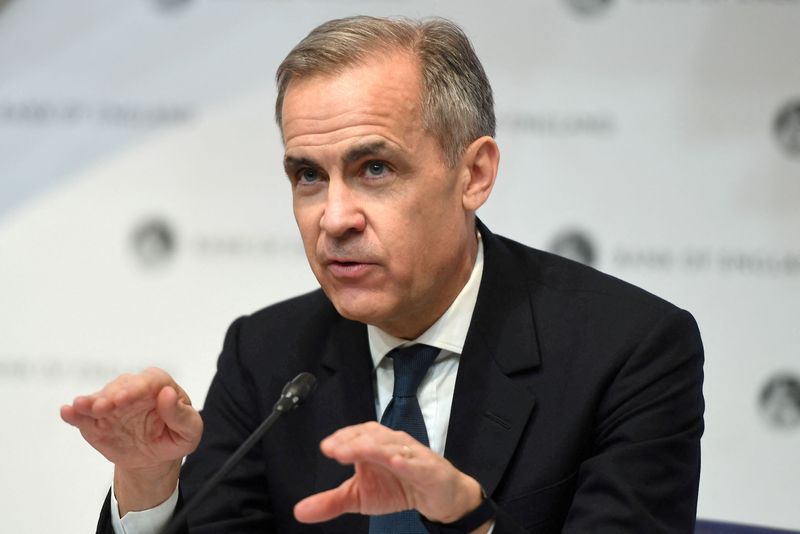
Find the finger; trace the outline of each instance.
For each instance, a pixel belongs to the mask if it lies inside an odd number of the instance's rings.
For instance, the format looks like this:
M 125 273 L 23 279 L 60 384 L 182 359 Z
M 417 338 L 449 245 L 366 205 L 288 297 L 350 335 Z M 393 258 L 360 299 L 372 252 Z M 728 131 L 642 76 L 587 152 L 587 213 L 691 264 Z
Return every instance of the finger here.
M 69 405 L 63 405 L 60 410 L 60 415 L 63 421 L 75 427 L 81 428 L 94 423 L 95 419 L 89 416 L 83 415 L 77 412 L 73 406 Z
M 375 421 L 370 421 L 368 422 L 362 423 L 341 428 L 336 431 L 328 437 L 329 439 L 340 440 L 349 440 L 364 434 L 377 435 L 390 435 L 396 431 Z
M 326 438 L 320 443 L 324 453 L 326 448 L 332 447 L 336 447 L 355 442 L 359 440 L 369 440 L 378 443 L 387 443 L 404 441 L 406 436 L 411 439 L 407 434 L 394 431 L 385 426 L 374 421 L 342 428 L 338 430 Z
M 105 385 L 102 390 L 95 394 L 94 396 L 98 398 L 104 397 L 109 399 L 113 399 L 118 396 L 118 394 L 129 386 L 136 375 L 126 373 L 120 375 L 110 382 Z
M 96 416 L 106 415 L 117 406 L 114 400 L 128 385 L 134 375 L 125 374 L 118 377 L 104 386 L 102 390 L 88 395 L 77 396 L 73 402 L 73 407 L 79 412 L 85 415 Z
M 197 411 L 192 407 L 187 398 L 185 400 L 180 397 L 178 392 L 172 386 L 165 386 L 159 393 L 156 401 L 158 414 L 169 428 L 182 436 L 189 441 L 195 440 L 202 432 L 202 421 Z
M 72 406 L 77 413 L 94 418 L 102 417 L 107 415 L 113 410 L 114 405 L 111 400 L 99 393 L 89 395 L 76 397 L 73 402 Z
M 404 432 L 393 431 L 384 427 L 380 428 L 366 427 L 357 432 L 347 432 L 322 441 L 320 446 L 323 454 L 344 464 L 349 464 L 363 461 L 377 463 L 389 468 L 393 466 L 394 459 L 399 456 L 409 456 L 410 450 L 417 449 L 422 453 L 433 453 L 429 449 Z
M 151 374 L 142 373 L 135 375 L 124 375 L 118 380 L 106 387 L 108 391 L 103 390 L 107 397 L 112 399 L 115 406 L 119 408 L 124 408 L 141 401 L 155 402 L 154 401 L 158 393 L 166 384 L 157 376 Z
M 102 428 L 103 420 L 76 413 L 70 406 L 63 406 L 61 410 L 61 416 L 63 420 L 80 431 L 84 438 L 92 445 L 96 439 L 102 439 L 105 432 Z
M 330 435 L 321 442 L 323 444 L 337 444 L 349 441 L 359 436 L 364 431 L 365 425 L 363 424 L 350 426 L 339 429 Z
M 316 523 L 332 519 L 342 514 L 355 512 L 359 511 L 357 496 L 350 490 L 352 486 L 351 479 L 336 488 L 315 494 L 302 500 L 295 505 L 294 512 L 295 518 L 302 523 Z
M 115 410 L 116 406 L 112 399 L 106 398 L 108 397 L 99 396 L 94 401 L 91 408 L 91 412 L 88 415 L 95 418 L 100 418 L 108 416 Z
M 419 490 L 427 491 L 423 488 L 435 487 L 452 476 L 456 471 L 449 462 L 426 446 L 416 441 L 404 432 L 392 432 L 391 438 L 405 442 L 382 442 L 372 439 L 368 432 L 347 442 L 327 446 L 327 455 L 345 465 L 365 463 L 384 468 L 406 484 L 410 484 Z
M 452 468 L 452 464 L 429 448 L 421 445 L 404 445 L 393 448 L 395 452 L 388 460 L 388 467 L 400 477 L 415 484 L 435 483 L 439 477 L 435 476 L 445 470 Z

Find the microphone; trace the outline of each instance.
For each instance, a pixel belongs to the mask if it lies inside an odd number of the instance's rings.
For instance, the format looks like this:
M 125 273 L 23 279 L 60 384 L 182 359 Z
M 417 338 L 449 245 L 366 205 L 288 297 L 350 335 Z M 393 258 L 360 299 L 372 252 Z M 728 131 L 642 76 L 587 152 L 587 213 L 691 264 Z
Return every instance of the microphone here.
M 294 409 L 308 397 L 314 390 L 316 386 L 316 378 L 311 373 L 302 372 L 284 386 L 280 397 L 275 404 L 271 413 L 239 447 L 220 468 L 200 489 L 190 502 L 180 510 L 178 514 L 173 517 L 162 532 L 162 534 L 178 534 L 190 511 L 194 509 L 197 505 L 228 473 L 263 436 L 266 432 L 282 414 Z
M 313 392 L 316 386 L 316 378 L 310 373 L 304 372 L 299 374 L 292 380 L 285 385 L 279 399 L 273 407 L 273 411 L 282 413 L 293 410 Z

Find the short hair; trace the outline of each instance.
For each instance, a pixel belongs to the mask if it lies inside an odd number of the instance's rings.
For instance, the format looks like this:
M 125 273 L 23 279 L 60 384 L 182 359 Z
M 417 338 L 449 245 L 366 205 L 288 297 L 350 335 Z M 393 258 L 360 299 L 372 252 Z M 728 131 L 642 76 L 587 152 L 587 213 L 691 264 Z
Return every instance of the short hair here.
M 361 64 L 376 54 L 396 51 L 407 51 L 417 58 L 421 71 L 422 84 L 420 104 L 424 128 L 436 138 L 448 164 L 452 167 L 468 146 L 478 137 L 495 135 L 495 118 L 492 91 L 484 70 L 469 40 L 461 28 L 449 20 L 434 18 L 417 21 L 405 18 L 378 18 L 366 16 L 357 16 L 328 21 L 317 27 L 293 48 L 278 68 L 276 78 L 278 92 L 276 102 L 275 119 L 282 133 L 282 106 L 288 86 L 293 79 L 323 74 L 339 74 L 348 68 Z

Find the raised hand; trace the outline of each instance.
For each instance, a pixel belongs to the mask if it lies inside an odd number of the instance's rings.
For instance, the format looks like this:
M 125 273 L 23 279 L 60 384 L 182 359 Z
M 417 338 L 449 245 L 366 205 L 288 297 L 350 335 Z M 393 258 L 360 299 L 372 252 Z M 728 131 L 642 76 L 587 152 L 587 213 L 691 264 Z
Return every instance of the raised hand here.
M 481 501 L 480 485 L 476 480 L 459 471 L 445 459 L 404 432 L 392 430 L 374 421 L 341 429 L 322 441 L 320 446 L 323 454 L 343 464 L 355 464 L 355 475 L 336 488 L 313 495 L 299 502 L 295 507 L 295 517 L 302 522 L 311 523 L 329 520 L 344 513 L 379 515 L 413 508 L 429 519 L 445 523 L 454 521 L 477 507 Z
M 97 393 L 76 397 L 71 405 L 61 406 L 61 416 L 64 421 L 78 428 L 86 441 L 115 465 L 115 487 L 121 515 L 128 510 L 146 509 L 159 504 L 169 496 L 176 486 L 181 459 L 196 448 L 202 435 L 203 425 L 200 415 L 192 406 L 189 397 L 165 371 L 155 368 L 150 368 L 138 374 L 125 374 L 112 381 Z

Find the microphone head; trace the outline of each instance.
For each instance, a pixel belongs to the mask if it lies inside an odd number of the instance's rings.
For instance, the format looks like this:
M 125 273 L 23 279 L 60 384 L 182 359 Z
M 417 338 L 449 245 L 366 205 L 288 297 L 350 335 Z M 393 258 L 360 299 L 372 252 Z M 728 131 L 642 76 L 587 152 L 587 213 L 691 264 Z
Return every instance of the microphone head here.
M 280 411 L 287 411 L 295 408 L 309 396 L 314 390 L 316 386 L 316 378 L 310 373 L 306 372 L 302 372 L 283 387 L 281 397 L 276 405 L 276 409 Z

